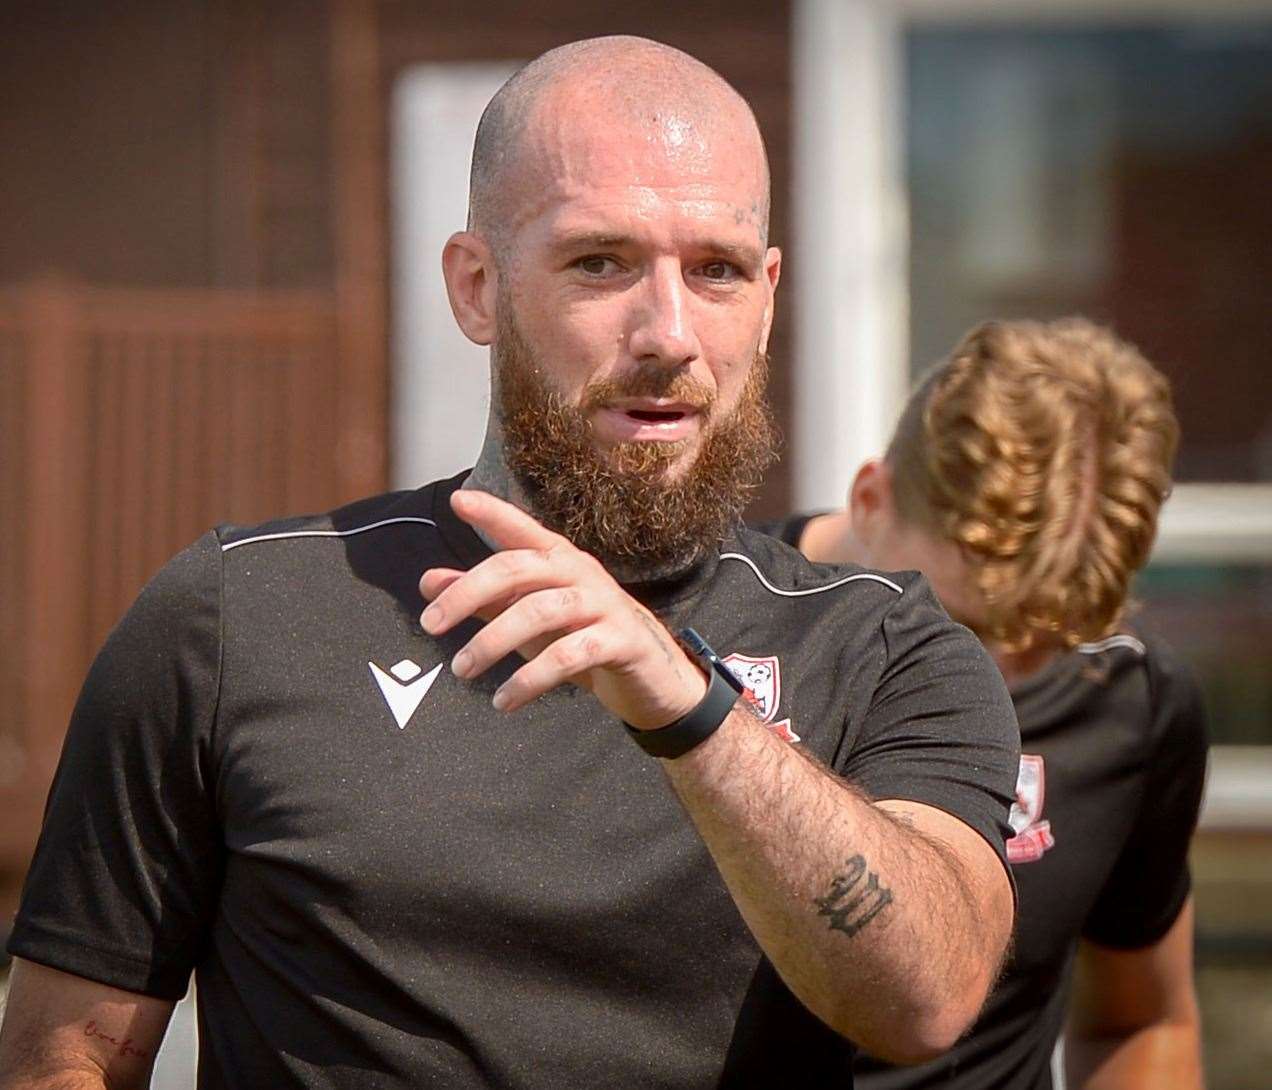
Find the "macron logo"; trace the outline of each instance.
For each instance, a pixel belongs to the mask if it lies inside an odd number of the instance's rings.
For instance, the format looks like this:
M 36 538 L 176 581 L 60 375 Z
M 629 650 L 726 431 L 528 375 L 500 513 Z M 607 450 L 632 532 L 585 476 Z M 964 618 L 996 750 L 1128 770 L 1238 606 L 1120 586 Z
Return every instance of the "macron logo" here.
M 422 668 L 408 658 L 394 664 L 387 673 L 373 662 L 367 662 L 372 674 L 399 728 L 404 729 L 434 682 L 442 668 L 442 662 L 421 677 Z

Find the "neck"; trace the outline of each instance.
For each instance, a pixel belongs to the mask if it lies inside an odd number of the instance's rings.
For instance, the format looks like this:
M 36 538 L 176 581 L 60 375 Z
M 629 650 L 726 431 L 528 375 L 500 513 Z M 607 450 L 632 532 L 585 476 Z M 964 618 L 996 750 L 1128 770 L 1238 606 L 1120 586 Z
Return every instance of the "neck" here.
M 462 487 L 483 491 L 509 502 L 524 511 L 533 514 L 533 509 L 528 496 L 507 465 L 504 453 L 504 440 L 501 426 L 492 411 L 487 424 L 486 434 L 476 464 Z M 492 551 L 498 551 L 499 547 L 479 529 L 475 532 Z
M 833 563 L 853 563 L 870 566 L 868 553 L 853 531 L 851 513 L 846 509 L 817 516 L 810 520 L 803 529 L 799 547 L 807 558 L 816 562 Z
M 1041 670 L 1060 653 L 1059 649 L 1050 645 L 1040 645 L 1021 651 L 1007 651 L 986 645 L 1008 686 L 1022 681 Z
M 533 513 L 528 495 L 508 466 L 505 457 L 505 445 L 501 426 L 493 414 L 489 420 L 483 444 L 476 463 L 463 487 L 484 491 L 507 501 L 527 512 Z

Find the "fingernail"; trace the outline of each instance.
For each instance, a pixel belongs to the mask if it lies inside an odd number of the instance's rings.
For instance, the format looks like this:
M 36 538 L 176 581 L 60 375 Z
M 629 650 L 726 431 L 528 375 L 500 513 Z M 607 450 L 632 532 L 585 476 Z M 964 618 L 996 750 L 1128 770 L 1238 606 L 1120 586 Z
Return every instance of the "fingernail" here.
M 505 710 L 510 703 L 510 697 L 505 688 L 501 686 L 494 694 L 492 698 L 492 704 L 495 709 L 500 711 Z
M 473 656 L 466 650 L 462 650 L 454 656 L 452 663 L 452 672 L 459 677 L 466 677 L 469 673 L 473 665 Z
M 433 603 L 424 610 L 421 618 L 422 624 L 426 629 L 436 625 L 440 622 L 442 614 L 441 608 Z

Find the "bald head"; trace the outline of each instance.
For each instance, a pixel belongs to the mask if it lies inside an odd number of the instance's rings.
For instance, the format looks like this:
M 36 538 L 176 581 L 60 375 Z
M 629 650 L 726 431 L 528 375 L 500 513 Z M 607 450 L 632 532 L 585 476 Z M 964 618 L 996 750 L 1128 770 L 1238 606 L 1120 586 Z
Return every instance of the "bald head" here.
M 749 170 L 755 175 L 755 215 L 762 239 L 767 242 L 769 183 L 767 160 L 755 118 L 746 102 L 717 72 L 685 53 L 660 43 L 636 37 L 615 36 L 570 43 L 547 52 L 514 74 L 492 98 L 479 123 L 474 146 L 470 184 L 469 226 L 500 251 L 521 219 L 532 215 L 532 202 L 562 170 L 561 147 L 571 140 L 579 148 L 590 124 L 630 133 L 632 142 L 656 147 L 672 157 L 688 178 L 720 169 L 721 157 L 728 155 L 731 169 Z

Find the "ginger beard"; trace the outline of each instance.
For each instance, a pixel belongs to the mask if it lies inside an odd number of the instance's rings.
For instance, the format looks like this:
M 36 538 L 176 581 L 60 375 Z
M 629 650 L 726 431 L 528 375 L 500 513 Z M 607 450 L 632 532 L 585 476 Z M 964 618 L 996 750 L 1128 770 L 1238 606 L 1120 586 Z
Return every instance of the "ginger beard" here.
M 685 570 L 715 548 L 734 527 L 776 455 L 777 430 L 765 399 L 767 358 L 757 353 L 737 407 L 725 417 L 718 414 L 713 392 L 684 373 L 660 366 L 647 366 L 620 380 L 589 383 L 578 406 L 569 404 L 551 386 L 506 303 L 500 307 L 493 359 L 495 396 L 503 433 L 505 462 L 526 493 L 537 518 L 630 582 Z M 594 440 L 588 411 L 615 398 L 627 396 L 669 397 L 699 409 L 703 420 L 699 453 L 690 465 L 672 469 L 690 441 L 631 441 L 600 449 Z

